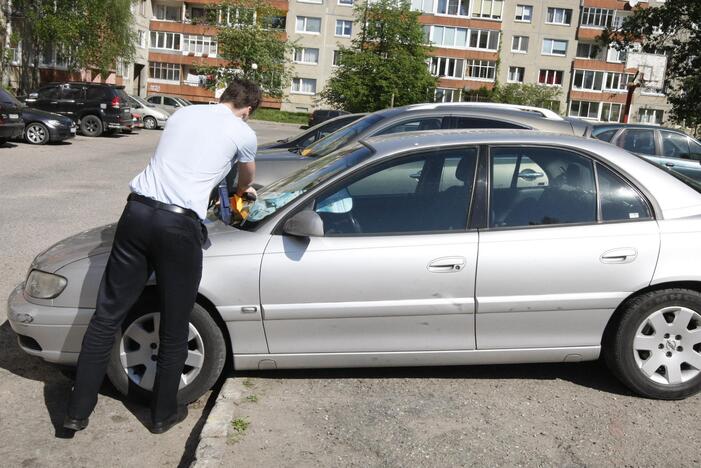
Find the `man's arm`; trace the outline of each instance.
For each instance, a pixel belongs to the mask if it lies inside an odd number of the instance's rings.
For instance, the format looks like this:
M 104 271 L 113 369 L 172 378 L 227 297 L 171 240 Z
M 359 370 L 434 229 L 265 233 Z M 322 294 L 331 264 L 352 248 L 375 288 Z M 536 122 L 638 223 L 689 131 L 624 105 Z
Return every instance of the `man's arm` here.
M 238 185 L 236 193 L 240 196 L 247 191 L 251 191 L 255 194 L 255 190 L 251 186 L 254 180 L 255 174 L 255 161 L 249 162 L 238 162 Z

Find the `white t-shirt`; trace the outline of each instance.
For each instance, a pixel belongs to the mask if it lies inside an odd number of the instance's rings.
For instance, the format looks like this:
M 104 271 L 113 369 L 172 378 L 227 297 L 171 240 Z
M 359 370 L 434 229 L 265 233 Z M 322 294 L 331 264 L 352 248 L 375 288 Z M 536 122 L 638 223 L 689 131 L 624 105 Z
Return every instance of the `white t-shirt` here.
M 181 108 L 170 117 L 164 130 L 155 153 L 146 168 L 129 183 L 131 191 L 167 204 L 172 204 L 195 211 L 201 219 L 205 218 L 209 197 L 212 190 L 226 175 L 237 161 L 242 162 L 254 162 L 257 145 L 257 139 L 254 131 L 224 104 L 215 105 L 194 105 Z

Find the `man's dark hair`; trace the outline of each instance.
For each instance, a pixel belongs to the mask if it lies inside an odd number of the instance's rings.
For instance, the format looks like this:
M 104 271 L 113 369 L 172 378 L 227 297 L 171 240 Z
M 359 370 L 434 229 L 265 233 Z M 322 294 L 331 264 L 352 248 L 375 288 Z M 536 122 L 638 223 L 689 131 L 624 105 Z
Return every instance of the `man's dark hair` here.
M 232 80 L 223 93 L 220 98 L 220 103 L 230 103 L 236 108 L 244 108 L 250 106 L 254 110 L 260 105 L 262 98 L 262 92 L 259 86 L 250 80 L 241 78 L 236 78 Z

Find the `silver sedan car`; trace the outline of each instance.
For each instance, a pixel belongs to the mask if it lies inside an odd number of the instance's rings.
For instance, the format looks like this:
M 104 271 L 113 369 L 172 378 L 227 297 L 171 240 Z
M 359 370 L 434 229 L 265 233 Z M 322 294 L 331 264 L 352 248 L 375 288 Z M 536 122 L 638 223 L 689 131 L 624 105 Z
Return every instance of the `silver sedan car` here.
M 231 227 L 211 216 L 199 296 L 191 317 L 189 351 L 181 383 L 181 401 L 193 401 L 213 384 L 230 358 L 235 369 L 268 369 L 391 366 L 418 366 L 586 361 L 604 357 L 616 376 L 636 393 L 651 398 L 681 399 L 701 389 L 701 188 L 692 181 L 669 173 L 621 149 L 597 140 L 529 131 L 491 130 L 411 133 L 370 138 L 319 159 L 298 172 L 263 189 L 247 220 Z M 9 319 L 23 350 L 48 361 L 75 364 L 82 337 L 95 306 L 96 293 L 113 237 L 114 225 L 77 234 L 49 248 L 33 261 L 27 279 L 9 297 Z M 122 327 L 109 367 L 109 377 L 119 390 L 127 394 L 148 394 L 154 381 L 160 310 L 154 277 Z

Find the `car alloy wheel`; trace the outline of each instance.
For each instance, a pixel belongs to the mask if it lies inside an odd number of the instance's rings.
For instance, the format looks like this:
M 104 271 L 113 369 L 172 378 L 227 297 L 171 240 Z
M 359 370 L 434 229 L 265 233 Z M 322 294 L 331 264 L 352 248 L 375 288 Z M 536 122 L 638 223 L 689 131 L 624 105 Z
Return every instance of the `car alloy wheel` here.
M 31 123 L 26 127 L 25 132 L 25 139 L 28 143 L 37 145 L 41 145 L 46 144 L 49 140 L 49 133 L 47 127 L 40 123 Z
M 87 136 L 92 137 L 96 137 L 100 136 L 103 132 L 103 128 L 101 120 L 97 116 L 89 115 L 82 118 L 80 125 L 81 129 L 81 133 Z
M 144 390 L 151 391 L 153 387 L 156 374 L 159 338 L 160 313 L 154 312 L 139 317 L 129 325 L 122 335 L 119 346 L 120 360 L 123 368 L 130 380 Z M 183 388 L 194 380 L 199 374 L 203 366 L 205 358 L 205 351 L 202 337 L 194 325 L 190 322 L 188 340 L 188 353 L 179 388 Z
M 633 341 L 633 352 L 636 363 L 644 375 L 655 383 L 665 385 L 677 385 L 688 381 L 698 376 L 701 372 L 701 315 L 693 310 L 685 307 L 665 307 L 650 314 L 638 328 Z
M 149 130 L 152 130 L 157 128 L 157 122 L 155 118 L 148 116 L 143 119 L 143 121 L 144 127 Z

